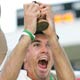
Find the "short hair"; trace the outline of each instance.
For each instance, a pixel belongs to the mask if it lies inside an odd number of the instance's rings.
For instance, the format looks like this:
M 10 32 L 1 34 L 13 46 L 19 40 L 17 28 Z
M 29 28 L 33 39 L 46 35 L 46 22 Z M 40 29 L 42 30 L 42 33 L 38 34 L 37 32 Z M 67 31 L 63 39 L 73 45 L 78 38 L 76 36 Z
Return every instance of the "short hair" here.
M 44 34 L 45 35 L 42 31 L 36 31 L 34 35 L 40 34 Z M 58 40 L 59 38 L 58 34 L 57 36 L 56 34 L 57 38 Z
M 34 35 L 41 34 L 45 34 L 41 31 L 36 31 Z

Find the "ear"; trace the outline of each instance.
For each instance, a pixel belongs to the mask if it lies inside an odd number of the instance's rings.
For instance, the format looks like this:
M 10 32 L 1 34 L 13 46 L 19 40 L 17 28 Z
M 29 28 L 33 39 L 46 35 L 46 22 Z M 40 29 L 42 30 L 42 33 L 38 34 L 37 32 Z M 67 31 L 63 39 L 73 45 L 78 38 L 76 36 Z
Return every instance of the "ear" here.
M 25 57 L 24 58 L 24 63 L 27 62 L 28 56 L 29 48 L 27 48 Z
M 24 63 L 23 61 L 24 65 L 24 69 L 27 70 L 29 66 L 28 63 L 29 59 L 28 61 L 29 57 L 30 54 L 29 53 L 29 48 L 27 48 L 26 54 L 24 58 Z
M 24 58 L 24 63 L 27 62 L 28 56 L 27 52 Z
M 28 66 L 27 57 L 27 52 L 26 55 L 24 59 L 23 65 L 23 69 L 27 70 L 27 66 L 28 68 L 27 64 Z

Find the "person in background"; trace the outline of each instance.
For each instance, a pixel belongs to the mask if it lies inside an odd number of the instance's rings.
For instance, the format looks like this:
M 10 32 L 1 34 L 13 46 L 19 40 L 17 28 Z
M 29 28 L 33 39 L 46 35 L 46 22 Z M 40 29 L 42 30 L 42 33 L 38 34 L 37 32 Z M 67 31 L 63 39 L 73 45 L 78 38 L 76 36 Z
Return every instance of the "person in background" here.
M 0 27 L 0 72 L 1 70 L 1 66 L 4 59 L 6 55 L 8 49 L 6 39 L 4 34 L 2 30 L 1 29 Z
M 55 26 L 53 20 L 53 14 L 50 6 L 40 3 L 37 4 L 33 2 L 30 4 L 25 4 L 24 7 L 24 30 L 20 39 L 16 46 L 13 50 L 11 54 L 7 60 L 0 74 L 0 80 L 16 80 L 18 76 L 22 66 L 23 64 L 23 67 L 26 72 L 26 79 L 24 80 L 75 80 L 75 78 L 72 67 L 66 54 L 60 44 L 56 34 Z M 48 28 L 46 30 L 39 32 L 37 32 L 37 20 L 40 16 L 44 16 L 44 15 L 46 16 L 46 20 L 49 24 Z M 56 71 L 56 76 L 50 72 L 53 65 Z
M 7 57 L 7 53 L 8 49 L 6 38 L 4 33 L 1 28 L 1 4 L 0 7 L 0 72 L 2 68 Z

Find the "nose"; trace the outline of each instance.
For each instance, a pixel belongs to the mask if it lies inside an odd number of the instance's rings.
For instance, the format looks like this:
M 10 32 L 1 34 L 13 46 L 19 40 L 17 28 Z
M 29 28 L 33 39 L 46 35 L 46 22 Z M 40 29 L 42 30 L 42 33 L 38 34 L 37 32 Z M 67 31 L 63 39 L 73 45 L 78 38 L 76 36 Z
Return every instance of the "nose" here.
M 48 53 L 48 48 L 46 46 L 42 46 L 41 49 L 41 53 Z

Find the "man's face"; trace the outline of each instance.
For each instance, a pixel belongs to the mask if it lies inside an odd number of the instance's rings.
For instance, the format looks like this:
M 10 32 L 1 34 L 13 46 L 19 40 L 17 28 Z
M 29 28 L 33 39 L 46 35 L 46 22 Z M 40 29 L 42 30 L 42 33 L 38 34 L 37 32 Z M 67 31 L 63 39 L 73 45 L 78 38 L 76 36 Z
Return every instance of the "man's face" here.
M 50 47 L 48 40 L 46 36 L 41 34 L 37 34 L 36 37 L 36 38 L 32 43 L 32 45 L 31 43 L 28 49 L 27 48 L 27 53 L 24 60 L 24 68 L 28 71 L 28 75 L 31 75 L 29 76 L 34 75 L 35 77 L 44 78 L 48 77 L 48 75 L 52 67 L 53 63 L 52 53 Z

